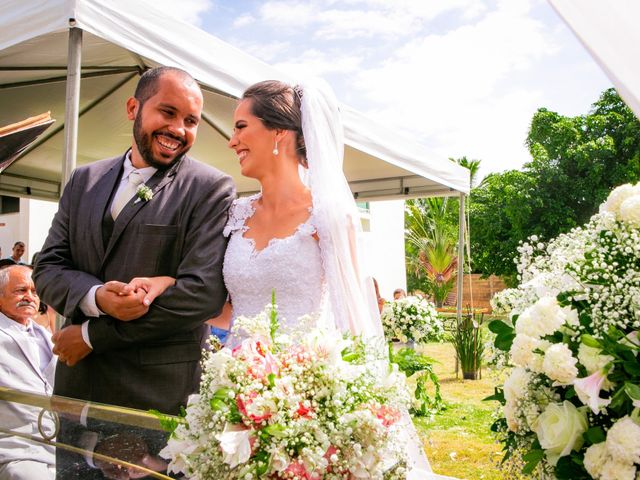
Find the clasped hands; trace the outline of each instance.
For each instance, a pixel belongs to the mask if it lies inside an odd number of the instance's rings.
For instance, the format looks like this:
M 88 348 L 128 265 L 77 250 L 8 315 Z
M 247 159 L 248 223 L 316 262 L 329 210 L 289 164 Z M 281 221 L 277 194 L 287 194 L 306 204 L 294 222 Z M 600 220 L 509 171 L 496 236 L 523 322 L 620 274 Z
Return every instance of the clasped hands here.
M 95 297 L 96 305 L 101 311 L 114 318 L 121 321 L 131 321 L 141 317 L 147 313 L 152 302 L 168 288 L 175 284 L 175 279 L 167 276 L 157 277 L 136 277 L 128 283 L 113 281 L 107 282 L 96 290 Z M 54 344 L 53 353 L 58 355 L 59 360 L 65 363 L 69 366 L 73 366 L 91 352 L 91 348 L 83 341 L 81 325 L 71 325 L 55 333 L 52 338 Z

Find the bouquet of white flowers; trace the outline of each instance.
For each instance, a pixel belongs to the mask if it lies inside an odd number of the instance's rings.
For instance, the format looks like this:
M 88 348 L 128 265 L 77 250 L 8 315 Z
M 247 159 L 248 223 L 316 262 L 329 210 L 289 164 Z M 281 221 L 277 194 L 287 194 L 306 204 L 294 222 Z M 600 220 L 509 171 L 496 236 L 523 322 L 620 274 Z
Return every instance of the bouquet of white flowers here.
M 409 341 L 422 342 L 443 340 L 444 334 L 444 326 L 433 304 L 424 299 L 412 296 L 392 301 L 386 304 L 381 314 L 385 336 L 389 342 L 396 338 L 405 344 Z
M 523 471 L 539 478 L 623 480 L 636 480 L 640 457 L 640 372 L 638 331 L 640 327 L 640 185 L 624 185 L 615 189 L 589 223 L 555 239 L 547 245 L 536 242 L 521 246 L 519 297 L 515 302 L 513 292 L 508 293 L 512 305 L 511 324 L 496 319 L 489 327 L 496 335 L 496 346 L 509 352 L 511 364 L 515 366 L 503 387 L 490 398 L 502 402 L 504 416 L 494 424 L 494 430 L 499 432 L 507 456 L 520 454 L 526 464 Z
M 409 403 L 404 376 L 386 363 L 374 365 L 367 363 L 364 343 L 357 339 L 345 337 L 336 332 L 313 329 L 296 333 L 296 342 L 291 335 L 279 334 L 277 316 L 274 304 L 255 318 L 236 318 L 233 331 L 250 333 L 238 346 L 204 354 L 200 393 L 190 396 L 184 419 L 175 429 L 161 455 L 171 460 L 169 471 L 184 474 L 191 479 L 288 479 L 403 478 L 405 461 L 398 435 L 401 412 Z

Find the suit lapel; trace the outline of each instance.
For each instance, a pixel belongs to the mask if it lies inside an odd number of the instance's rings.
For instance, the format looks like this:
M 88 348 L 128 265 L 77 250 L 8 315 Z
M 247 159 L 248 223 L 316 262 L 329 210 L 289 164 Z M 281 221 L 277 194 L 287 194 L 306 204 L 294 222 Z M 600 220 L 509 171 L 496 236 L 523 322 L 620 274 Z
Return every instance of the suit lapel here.
M 44 380 L 47 380 L 41 372 L 38 364 L 36 364 L 39 353 L 32 348 L 34 345 L 30 344 L 29 341 L 18 332 L 10 328 L 2 328 L 2 332 L 0 334 L 4 333 L 14 341 L 37 375 Z M 6 323 L 4 317 L 0 322 Z M 8 321 L 14 321 L 9 319 L 8 319 Z
M 146 201 L 138 199 L 135 195 L 122 210 L 115 221 L 114 228 L 106 249 L 102 262 L 102 268 L 118 241 L 120 237 L 130 222 L 142 208 L 154 201 L 154 198 Z M 165 187 L 173 181 L 176 171 L 175 167 L 165 171 L 157 171 L 151 179 L 146 184 L 152 191 L 154 197 Z
M 91 236 L 95 250 L 98 255 L 98 258 L 103 259 L 105 255 L 105 247 L 102 235 L 102 225 L 103 217 L 112 193 L 120 177 L 124 155 L 118 161 L 114 162 L 109 171 L 98 180 L 93 191 L 93 204 L 90 210 L 90 228 Z

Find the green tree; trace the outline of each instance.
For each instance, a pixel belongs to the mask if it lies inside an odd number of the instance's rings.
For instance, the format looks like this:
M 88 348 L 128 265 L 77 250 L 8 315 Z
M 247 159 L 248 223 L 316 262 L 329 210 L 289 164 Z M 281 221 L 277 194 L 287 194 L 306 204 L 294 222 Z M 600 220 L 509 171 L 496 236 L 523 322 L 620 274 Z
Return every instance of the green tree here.
M 534 115 L 526 142 L 532 157 L 521 172 L 512 171 L 491 175 L 472 191 L 470 212 L 472 255 L 475 270 L 485 274 L 500 274 L 508 281 L 515 282 L 516 270 L 514 260 L 518 243 L 535 234 L 545 241 L 586 222 L 594 213 L 613 187 L 623 183 L 636 183 L 640 178 L 640 122 L 612 88 L 603 92 L 588 114 L 575 117 L 566 117 L 541 107 Z
M 432 198 L 409 200 L 406 204 L 405 215 L 407 255 L 407 264 L 410 275 L 409 289 L 419 288 L 432 296 L 437 306 L 442 306 L 455 281 L 457 262 L 456 250 L 457 236 L 456 226 L 451 224 L 450 219 L 452 209 L 448 198 Z

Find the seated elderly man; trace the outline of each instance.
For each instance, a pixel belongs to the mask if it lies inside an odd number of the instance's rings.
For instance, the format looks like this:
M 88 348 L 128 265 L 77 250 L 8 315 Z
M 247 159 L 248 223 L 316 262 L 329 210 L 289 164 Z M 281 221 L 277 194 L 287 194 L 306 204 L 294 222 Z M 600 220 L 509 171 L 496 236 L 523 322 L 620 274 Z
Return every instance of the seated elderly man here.
M 38 314 L 39 302 L 31 276 L 31 267 L 15 265 L 0 270 L 0 386 L 47 395 L 52 395 L 56 359 L 52 352 L 51 334 L 33 320 Z M 10 434 L 0 432 L 0 480 L 53 479 L 55 475 L 55 457 L 54 448 Z M 42 438 L 38 427 L 40 408 L 0 400 L 0 425 L 2 429 L 10 430 L 38 438 Z M 53 429 L 45 414 L 40 420 L 40 429 L 49 435 Z

